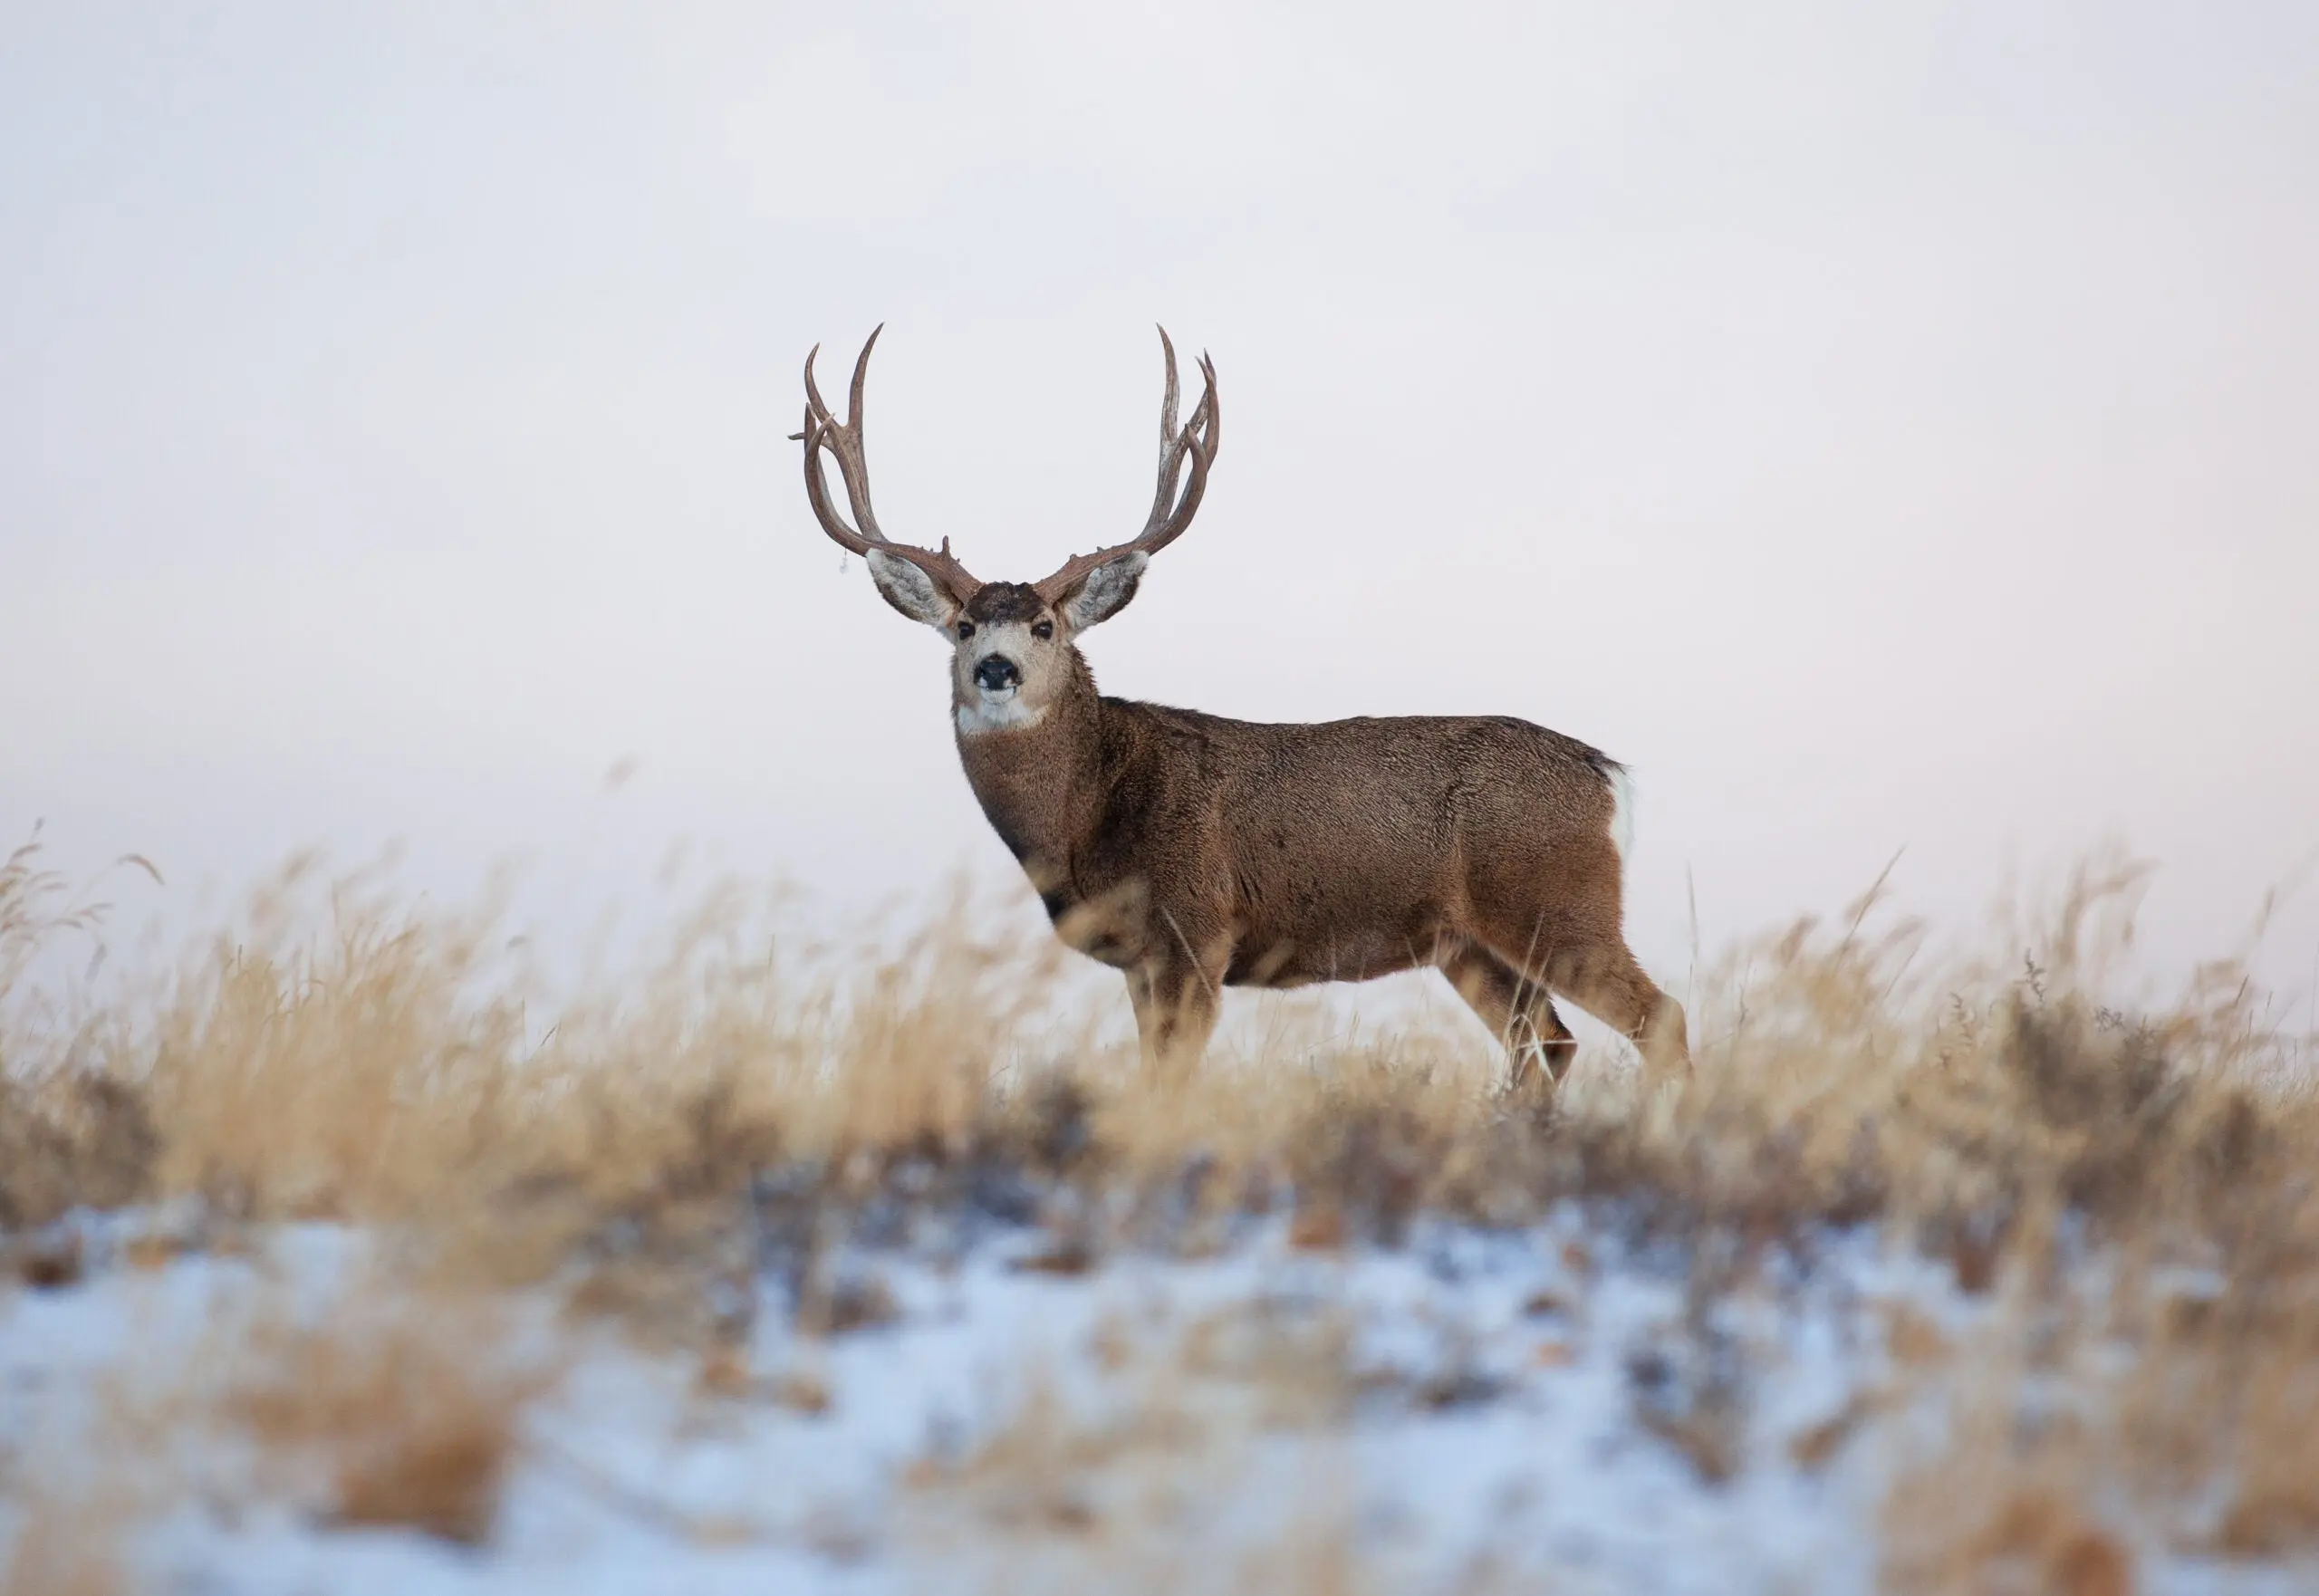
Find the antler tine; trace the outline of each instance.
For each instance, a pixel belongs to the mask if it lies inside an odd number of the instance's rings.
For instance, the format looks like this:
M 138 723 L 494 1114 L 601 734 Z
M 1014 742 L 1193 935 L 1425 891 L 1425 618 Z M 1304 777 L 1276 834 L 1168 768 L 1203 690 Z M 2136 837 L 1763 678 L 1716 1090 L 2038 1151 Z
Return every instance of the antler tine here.
M 850 382 L 848 417 L 841 423 L 832 414 L 818 389 L 813 367 L 820 345 L 810 351 L 803 370 L 807 400 L 803 430 L 791 437 L 804 444 L 804 475 L 809 501 L 825 533 L 841 546 L 866 557 L 873 552 L 905 560 L 917 566 L 963 605 L 983 585 L 951 555 L 947 537 L 938 552 L 893 542 L 881 534 L 872 508 L 862 434 L 867 366 L 883 323 L 871 334 L 859 356 Z M 856 524 L 849 525 L 832 503 L 820 456 L 825 449 L 836 458 Z
M 887 542 L 878 525 L 871 505 L 862 428 L 867 363 L 882 328 L 882 322 L 871 334 L 859 355 L 850 385 L 848 415 L 844 424 L 837 423 L 819 392 L 813 370 L 819 345 L 809 355 L 804 374 L 809 403 L 817 416 L 832 453 L 837 456 L 856 524 L 863 535 L 880 544 Z
M 1176 419 L 1180 388 L 1172 342 L 1163 327 L 1160 329 L 1165 362 L 1160 454 L 1153 506 L 1143 531 L 1132 541 L 1073 557 L 1047 578 L 1032 585 L 1050 602 L 1055 601 L 1092 570 L 1132 553 L 1152 554 L 1164 548 L 1188 529 L 1202 500 L 1220 435 L 1220 411 L 1214 365 L 1204 351 L 1198 361 L 1204 379 L 1203 396 L 1179 430 Z M 1178 488 L 1188 456 L 1191 469 L 1179 497 Z
M 1159 330 L 1163 347 L 1165 380 L 1160 432 L 1160 470 L 1152 514 L 1147 522 L 1147 529 L 1169 512 L 1175 495 L 1176 479 L 1179 475 L 1183 446 L 1177 431 L 1176 417 L 1179 393 L 1178 369 L 1171 340 L 1162 325 Z
M 1208 352 L 1203 350 L 1199 361 L 1204 381 L 1203 406 L 1207 414 L 1203 437 L 1208 461 L 1212 466 L 1220 449 L 1220 404 L 1217 395 L 1215 367 Z
M 883 330 L 882 322 L 874 328 L 860 353 L 850 382 L 848 424 L 855 435 L 857 455 L 860 447 L 860 429 L 864 414 L 864 398 L 867 367 L 875 345 Z

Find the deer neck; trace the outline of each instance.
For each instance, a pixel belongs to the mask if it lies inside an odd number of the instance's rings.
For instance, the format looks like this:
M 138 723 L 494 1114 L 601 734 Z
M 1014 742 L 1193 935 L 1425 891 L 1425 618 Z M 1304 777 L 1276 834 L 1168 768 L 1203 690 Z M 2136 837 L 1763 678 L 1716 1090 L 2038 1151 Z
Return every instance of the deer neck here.
M 1091 671 L 1073 649 L 1067 686 L 1032 725 L 969 730 L 968 717 L 953 712 L 964 771 L 987 819 L 1044 895 L 1069 878 L 1073 850 L 1100 811 L 1103 784 L 1102 707 Z

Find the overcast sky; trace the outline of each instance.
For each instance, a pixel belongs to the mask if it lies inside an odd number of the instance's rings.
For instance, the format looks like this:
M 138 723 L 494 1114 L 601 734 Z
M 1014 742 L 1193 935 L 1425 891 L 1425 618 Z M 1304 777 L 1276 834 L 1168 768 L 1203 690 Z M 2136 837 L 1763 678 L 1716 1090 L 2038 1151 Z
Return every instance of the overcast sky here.
M 2166 957 L 2228 950 L 2262 895 L 2319 847 L 2319 6 L 2219 4 L 1281 6 L 1250 4 L 31 5 L 0 16 L 0 841 L 40 818 L 75 869 L 140 848 L 187 893 L 243 884 L 300 842 L 356 859 L 402 838 L 415 881 L 454 888 L 515 850 L 586 896 L 632 890 L 679 836 L 730 868 L 794 875 L 844 911 L 968 861 L 1008 872 L 956 765 L 940 642 L 894 616 L 814 527 L 797 479 L 798 366 L 818 340 L 834 372 L 882 319 L 870 428 L 881 521 L 894 536 L 954 543 L 983 576 L 1025 579 L 1138 526 L 1150 497 L 1160 320 L 1220 368 L 1228 435 L 1200 521 L 1087 649 L 1106 690 L 1264 720 L 1410 712 L 1512 712 L 1593 742 L 1635 767 L 1642 803 L 1630 928 L 1648 964 L 1680 977 L 1690 878 L 1708 942 L 1850 897 L 1902 846 L 1901 898 L 1945 918 L 1972 916 L 2001 881 L 2119 837 L 2162 864 L 2149 929 Z M 2307 896 L 2269 945 L 2275 979 L 2308 984 L 2319 921 Z

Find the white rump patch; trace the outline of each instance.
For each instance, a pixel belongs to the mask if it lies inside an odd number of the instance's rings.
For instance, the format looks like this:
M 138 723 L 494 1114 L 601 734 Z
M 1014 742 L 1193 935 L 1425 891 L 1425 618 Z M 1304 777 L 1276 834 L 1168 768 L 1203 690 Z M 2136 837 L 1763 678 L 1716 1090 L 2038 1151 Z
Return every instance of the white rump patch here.
M 1613 799 L 1614 808 L 1610 828 L 1612 839 L 1623 866 L 1631 858 L 1634 841 L 1635 787 L 1630 774 L 1622 767 L 1612 769 L 1608 777 Z

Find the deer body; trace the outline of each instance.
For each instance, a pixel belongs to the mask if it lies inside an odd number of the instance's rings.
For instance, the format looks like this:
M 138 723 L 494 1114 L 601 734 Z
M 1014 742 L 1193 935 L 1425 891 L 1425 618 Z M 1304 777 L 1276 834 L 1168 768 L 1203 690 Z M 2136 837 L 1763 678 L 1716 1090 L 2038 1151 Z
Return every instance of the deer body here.
M 831 418 L 808 376 L 807 487 L 830 535 L 867 557 L 879 591 L 895 609 L 954 639 L 953 710 L 961 762 L 986 818 L 1029 877 L 1063 940 L 1126 975 L 1147 1062 L 1172 1066 L 1198 1057 L 1212 1032 L 1224 986 L 1286 987 L 1437 966 L 1507 1045 L 1518 1082 L 1536 1065 L 1559 1081 L 1574 1043 L 1550 1003 L 1556 992 L 1635 1039 L 1653 1070 L 1687 1067 L 1682 1010 L 1643 974 L 1622 940 L 1622 768 L 1587 745 L 1508 716 L 1362 718 L 1309 725 L 1257 724 L 1102 696 L 1074 639 L 1131 600 L 1151 554 L 1182 531 L 1203 492 L 1217 429 L 1213 376 L 1190 424 L 1176 431 L 1174 355 L 1169 351 L 1160 490 L 1150 525 L 1136 543 L 1079 558 L 1040 584 L 977 582 L 948 555 L 892 543 L 875 533 L 859 434 L 864 348 L 846 424 Z M 861 533 L 834 514 L 817 462 L 824 447 L 838 456 Z M 1188 454 L 1193 475 L 1179 501 L 1174 491 Z

